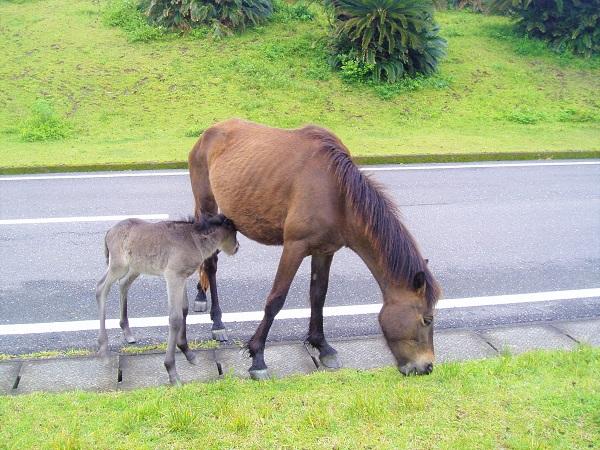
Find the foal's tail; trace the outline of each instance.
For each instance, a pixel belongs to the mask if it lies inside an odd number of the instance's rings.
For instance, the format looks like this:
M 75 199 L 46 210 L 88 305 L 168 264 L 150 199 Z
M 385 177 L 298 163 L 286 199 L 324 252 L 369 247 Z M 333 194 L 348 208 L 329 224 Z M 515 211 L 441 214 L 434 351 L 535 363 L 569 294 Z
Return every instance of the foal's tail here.
M 106 263 L 107 267 L 109 263 L 109 252 L 106 240 L 106 236 L 105 235 L 104 244 L 104 251 Z

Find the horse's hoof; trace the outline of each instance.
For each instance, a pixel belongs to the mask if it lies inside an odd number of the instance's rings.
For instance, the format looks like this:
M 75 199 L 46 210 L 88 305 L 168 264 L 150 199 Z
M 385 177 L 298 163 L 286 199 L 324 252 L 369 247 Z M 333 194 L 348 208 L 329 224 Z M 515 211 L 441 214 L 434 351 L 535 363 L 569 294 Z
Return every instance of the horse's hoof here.
M 342 365 L 338 357 L 337 353 L 334 353 L 326 355 L 322 356 L 319 356 L 319 359 L 322 366 L 329 369 L 339 369 L 343 366 Z
M 213 339 L 220 342 L 224 342 L 228 341 L 227 329 L 219 329 L 217 330 L 211 330 Z
M 136 343 L 136 340 L 134 336 L 132 335 L 128 335 L 130 336 L 125 336 L 125 339 L 128 344 L 132 344 Z
M 264 381 L 262 380 L 267 380 L 271 377 L 269 377 L 268 369 L 250 369 L 249 372 L 250 376 L 253 380 Z
M 193 307 L 193 311 L 198 312 L 206 312 L 208 308 L 206 299 L 205 301 L 194 301 Z

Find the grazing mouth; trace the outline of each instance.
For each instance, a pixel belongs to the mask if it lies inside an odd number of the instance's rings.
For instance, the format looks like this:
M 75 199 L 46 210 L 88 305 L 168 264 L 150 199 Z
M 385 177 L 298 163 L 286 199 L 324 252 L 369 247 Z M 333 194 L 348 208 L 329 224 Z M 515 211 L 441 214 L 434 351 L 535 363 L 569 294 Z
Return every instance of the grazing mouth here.
M 426 364 L 424 367 L 420 368 L 413 363 L 409 363 L 402 366 L 399 366 L 398 369 L 402 374 L 406 376 L 419 375 L 426 375 L 431 373 L 433 369 L 433 364 L 431 363 Z

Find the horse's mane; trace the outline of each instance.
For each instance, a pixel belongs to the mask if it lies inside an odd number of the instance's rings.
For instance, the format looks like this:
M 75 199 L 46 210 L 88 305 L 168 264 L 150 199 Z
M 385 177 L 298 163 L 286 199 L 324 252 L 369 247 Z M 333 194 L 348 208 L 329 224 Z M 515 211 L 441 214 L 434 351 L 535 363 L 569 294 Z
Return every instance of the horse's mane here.
M 334 175 L 341 190 L 355 215 L 364 228 L 364 232 L 379 256 L 380 263 L 393 282 L 404 282 L 411 290 L 415 275 L 419 272 L 425 273 L 427 303 L 430 307 L 434 306 L 441 294 L 441 289 L 423 258 L 413 237 L 400 219 L 398 210 L 379 184 L 361 172 L 352 160 L 348 150 L 335 135 L 320 127 L 308 126 L 301 130 L 319 143 L 321 154 L 328 159 L 330 172 Z

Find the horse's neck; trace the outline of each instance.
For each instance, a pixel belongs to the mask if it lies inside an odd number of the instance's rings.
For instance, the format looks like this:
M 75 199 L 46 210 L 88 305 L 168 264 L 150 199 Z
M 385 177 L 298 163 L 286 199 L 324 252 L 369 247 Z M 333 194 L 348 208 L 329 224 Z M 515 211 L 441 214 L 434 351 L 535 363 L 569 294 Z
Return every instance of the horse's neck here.
M 363 261 L 366 265 L 377 282 L 385 298 L 385 293 L 389 284 L 386 267 L 382 267 L 381 260 L 375 248 L 367 236 L 364 235 L 361 230 L 354 230 L 347 239 L 347 246 L 353 250 Z

